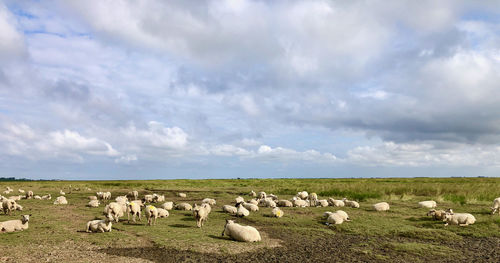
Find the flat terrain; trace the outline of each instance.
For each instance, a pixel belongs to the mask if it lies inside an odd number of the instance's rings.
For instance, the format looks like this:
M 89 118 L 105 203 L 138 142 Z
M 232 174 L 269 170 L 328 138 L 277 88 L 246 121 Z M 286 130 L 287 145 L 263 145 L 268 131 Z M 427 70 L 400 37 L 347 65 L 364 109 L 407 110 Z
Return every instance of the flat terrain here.
M 0 221 L 18 219 L 20 214 L 32 214 L 29 230 L 21 232 L 0 234 L 0 262 L 230 262 L 407 262 L 500 262 L 500 216 L 489 214 L 493 199 L 500 196 L 500 178 L 418 178 L 414 179 L 284 179 L 240 180 L 169 180 L 147 181 L 92 181 L 0 182 L 0 191 L 4 191 L 8 185 L 16 191 L 6 196 L 17 195 L 17 189 L 31 190 L 37 195 L 52 194 L 52 200 L 19 200 L 25 211 L 9 216 L 1 214 Z M 88 234 L 84 232 L 86 222 L 95 218 L 102 218 L 103 203 L 99 208 L 87 208 L 88 197 L 98 191 L 110 191 L 113 199 L 132 190 L 138 190 L 141 196 L 151 193 L 164 194 L 167 201 L 197 203 L 207 197 L 216 199 L 217 203 L 203 228 L 198 229 L 190 212 L 172 210 L 168 218 L 158 219 L 157 226 L 146 226 L 145 217 L 136 223 L 127 223 L 126 216 L 118 223 L 114 224 L 111 233 Z M 352 221 L 336 226 L 326 226 L 322 216 L 325 211 L 339 210 L 333 207 L 282 208 L 285 214 L 283 218 L 269 218 L 271 209 L 262 207 L 247 218 L 236 218 L 220 211 L 223 204 L 234 204 L 234 198 L 240 196 L 250 200 L 248 193 L 252 190 L 276 194 L 281 199 L 290 199 L 299 191 L 316 192 L 321 199 L 346 197 L 360 202 L 361 208 L 341 208 L 350 215 Z M 428 209 L 418 208 L 417 201 L 434 200 L 438 202 L 438 208 L 452 208 L 456 212 L 467 212 L 476 216 L 477 222 L 467 227 L 447 226 L 426 216 Z M 261 233 L 264 241 L 257 243 L 240 243 L 221 236 L 225 220 L 232 217 L 239 223 L 256 227 Z M 374 212 L 371 205 L 381 201 L 387 201 L 392 207 L 389 212 Z M 52 205 L 61 188 L 67 193 L 68 205 Z M 186 198 L 176 197 L 177 192 L 188 193 Z M 70 184 L 73 190 L 69 193 Z

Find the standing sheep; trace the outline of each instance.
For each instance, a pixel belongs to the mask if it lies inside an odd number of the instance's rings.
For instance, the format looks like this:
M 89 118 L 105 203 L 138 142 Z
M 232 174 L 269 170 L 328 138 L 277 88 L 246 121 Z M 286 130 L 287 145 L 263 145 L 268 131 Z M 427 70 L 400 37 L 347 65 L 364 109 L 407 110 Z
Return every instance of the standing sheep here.
M 222 233 L 222 236 L 226 235 L 233 239 L 237 241 L 244 242 L 256 242 L 261 241 L 261 237 L 260 234 L 256 228 L 249 226 L 243 226 L 234 222 L 233 220 L 226 220 L 226 225 L 225 223 L 224 229 Z
M 2 202 L 2 207 L 4 214 L 12 215 L 11 214 L 11 213 L 14 209 L 15 211 L 16 202 L 14 200 L 10 199 L 4 199 Z
M 22 231 L 28 229 L 29 225 L 28 223 L 31 215 L 22 215 L 20 220 L 12 220 L 1 222 L 0 223 L 0 233 L 7 233 L 11 232 Z
M 130 192 L 126 195 L 129 197 L 133 198 L 133 200 L 139 199 L 138 198 L 139 194 L 137 190 L 136 192 L 135 190 Z
M 125 211 L 123 210 L 123 206 L 120 204 L 116 202 L 111 202 L 104 208 L 103 213 L 106 216 L 110 218 L 114 218 L 115 222 L 119 222 L 119 218 L 123 216 Z
M 381 203 L 377 203 L 373 205 L 374 210 L 379 211 L 388 211 L 390 208 L 389 204 L 386 202 L 379 202 Z
M 308 196 L 309 204 L 312 207 L 316 206 L 318 199 L 318 197 L 316 193 L 312 193 Z
M 493 205 L 491 208 L 492 212 L 490 213 L 493 215 L 497 212 L 498 212 L 500 216 L 500 197 L 499 197 L 495 199 L 494 198 Z
M 208 207 L 199 206 L 196 204 L 195 203 L 193 210 L 193 215 L 195 218 L 197 223 L 197 227 L 200 228 L 203 226 L 204 222 L 208 219 L 209 211 L 207 208 Z
M 431 201 L 424 201 L 418 202 L 418 205 L 423 208 L 434 208 L 438 205 L 437 204 L 435 201 L 429 200 Z
M 130 224 L 130 215 L 132 215 L 133 222 L 135 223 L 136 221 L 136 216 L 138 216 L 140 222 L 141 220 L 141 205 L 138 204 L 134 201 L 127 203 L 127 219 Z
M 156 221 L 158 217 L 158 212 L 157 208 L 151 205 L 147 205 L 149 206 L 146 206 L 145 213 L 148 221 L 148 225 L 152 226 L 153 224 L 156 225 Z M 154 224 L 153 222 L 154 219 Z

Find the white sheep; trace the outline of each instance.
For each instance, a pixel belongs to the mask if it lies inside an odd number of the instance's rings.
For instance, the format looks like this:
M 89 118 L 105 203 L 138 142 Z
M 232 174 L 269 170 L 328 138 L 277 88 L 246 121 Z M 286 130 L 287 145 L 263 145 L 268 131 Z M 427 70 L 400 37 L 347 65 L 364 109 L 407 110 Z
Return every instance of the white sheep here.
M 295 207 L 306 207 L 308 206 L 308 202 L 306 200 L 296 199 L 294 200 L 292 201 L 294 202 L 292 202 Z
M 18 192 L 21 193 L 25 193 L 25 190 L 22 189 L 18 189 Z
M 495 199 L 494 198 L 493 205 L 491 208 L 492 212 L 490 213 L 493 215 L 497 212 L 498 212 L 500 216 L 500 197 L 499 197 Z
M 31 191 L 26 192 L 26 199 L 32 199 L 34 195 L 33 191 L 29 190 Z
M 4 214 L 12 215 L 11 214 L 11 212 L 15 210 L 16 203 L 15 200 L 4 198 L 2 202 L 2 207 Z
M 315 202 L 317 207 L 327 207 L 329 204 L 327 200 L 326 199 L 322 199 L 320 200 L 316 200 L 316 202 Z
M 445 226 L 448 226 L 449 224 L 462 226 L 466 226 L 472 224 L 474 224 L 476 220 L 474 216 L 472 214 L 466 213 L 458 213 L 452 214 L 447 212 L 443 221 L 446 221 Z
M 309 205 L 313 207 L 316 206 L 316 202 L 318 201 L 318 197 L 316 193 L 310 193 L 312 194 L 308 195 Z
M 332 214 L 335 213 L 339 215 L 342 219 L 344 221 L 351 221 L 350 218 L 346 212 L 342 210 L 338 210 L 334 212 L 326 212 L 324 213 L 324 217 L 327 218 Z
M 259 211 L 259 207 L 257 205 L 249 203 L 243 203 L 242 205 L 248 210 L 252 212 L 254 212 Z
M 249 226 L 243 226 L 234 222 L 233 220 L 226 220 L 226 224 L 225 224 L 223 232 L 222 231 L 222 236 L 226 235 L 233 239 L 237 241 L 246 242 L 256 242 L 261 241 L 261 237 L 260 234 L 256 228 Z
M 64 197 L 66 196 L 61 196 L 57 197 L 53 204 L 56 205 L 64 205 L 68 204 L 68 202 L 66 198 Z
M 338 213 L 334 212 L 334 213 L 329 212 L 325 212 L 329 214 L 328 215 L 326 225 L 338 224 L 342 224 L 344 221 L 344 216 Z
M 157 208 L 158 212 L 158 217 L 161 218 L 167 218 L 169 216 L 169 212 L 165 209 L 161 208 Z
M 91 200 L 98 200 L 97 196 L 88 196 L 88 199 Z
M 329 205 L 335 207 L 344 207 L 345 205 L 345 203 L 341 200 L 336 200 L 332 198 L 329 198 L 328 201 Z
M 115 198 L 115 201 L 120 204 L 126 204 L 128 202 L 128 198 L 125 196 L 119 196 Z
M 434 208 L 438 205 L 437 204 L 435 201 L 429 200 L 431 201 L 424 201 L 418 202 L 418 205 L 423 208 Z
M 15 195 L 17 196 L 10 196 L 9 199 L 11 199 L 15 201 L 17 201 L 21 200 L 21 196 L 19 195 Z
M 14 206 L 14 210 L 19 211 L 23 211 L 23 207 L 20 205 L 16 203 Z
M 257 195 L 253 190 L 248 194 L 252 197 L 256 197 Z
M 99 200 L 90 200 L 87 205 L 88 207 L 92 207 L 94 208 L 99 207 L 100 203 Z
M 112 202 L 105 206 L 103 213 L 106 216 L 115 220 L 115 222 L 119 222 L 119 218 L 123 216 L 126 211 L 124 210 L 122 205 L 116 202 Z
M 275 208 L 277 206 L 275 202 L 270 198 L 264 198 L 266 199 L 262 199 L 259 201 L 259 205 L 267 207 Z
M 104 200 L 111 200 L 111 192 L 105 192 L 103 196 Z
M 373 205 L 374 210 L 379 211 L 388 211 L 390 208 L 389 204 L 386 202 L 379 202 L 381 203 L 377 203 Z
M 243 203 L 239 203 L 236 205 L 237 209 L 236 216 L 240 217 L 244 217 L 249 216 L 250 212 L 241 204 Z
M 165 196 L 163 195 L 153 194 L 153 201 L 154 203 L 163 202 L 165 201 Z
M 100 232 L 102 233 L 107 232 L 111 232 L 112 228 L 112 219 L 107 217 L 106 219 L 102 220 L 92 220 L 86 223 L 86 231 L 87 233 L 96 232 Z
M 211 211 L 211 206 L 207 203 L 202 203 L 201 206 L 207 209 L 208 213 L 212 212 Z
M 135 191 L 131 191 L 126 195 L 129 197 L 133 198 L 133 200 L 139 199 L 138 198 L 139 194 L 138 191 L 133 190 Z
M 148 194 L 143 196 L 145 197 L 141 200 L 145 203 L 152 203 L 154 198 L 154 196 L 150 194 Z
M 157 208 L 151 205 L 147 205 L 149 206 L 146 206 L 145 213 L 148 221 L 148 225 L 156 225 L 156 221 L 158 217 L 158 212 Z M 154 224 L 153 222 L 154 219 Z
M 184 193 L 178 193 L 178 197 L 185 198 L 188 196 Z
M 284 214 L 284 212 L 278 207 L 276 207 L 272 209 L 271 213 L 273 217 L 275 217 L 279 218 L 283 216 Z
M 180 210 L 191 211 L 192 210 L 192 206 L 190 204 L 186 203 L 180 203 L 176 205 L 175 204 L 175 208 L 176 210 Z
M 65 192 L 62 191 L 64 190 L 60 190 L 59 194 L 62 196 L 65 196 Z
M 196 204 L 195 203 L 193 210 L 193 216 L 194 216 L 197 223 L 197 227 L 201 228 L 206 220 L 208 219 L 208 216 L 210 212 L 206 206 L 199 206 Z
M 443 221 L 445 218 L 445 216 L 447 212 L 448 211 L 440 210 L 431 209 L 426 215 L 428 216 L 432 216 L 434 220 L 438 220 Z M 452 214 L 452 211 L 451 212 Z
M 309 195 L 308 192 L 304 191 L 300 192 L 298 192 L 296 196 L 297 197 L 298 197 L 303 200 L 307 199 Z
M 135 223 L 136 221 L 136 215 L 139 219 L 140 222 L 141 220 L 141 205 L 134 201 L 127 203 L 127 219 L 130 224 L 130 215 L 132 215 L 133 222 Z
M 43 198 L 38 195 L 35 195 L 34 198 L 36 200 L 40 200 Z
M 343 198 L 343 200 L 342 200 L 344 203 L 346 207 L 357 208 L 361 207 L 360 206 L 358 202 L 354 201 L 347 200 L 347 198 Z
M 236 205 L 237 203 L 241 203 L 244 202 L 244 198 L 240 196 L 239 195 L 236 199 L 235 197 L 235 201 Z
M 48 195 L 44 195 L 40 198 L 43 200 L 51 200 L 51 194 L 46 194 Z
M 2 222 L 0 222 L 0 233 L 7 233 L 11 232 L 22 231 L 28 229 L 29 225 L 28 223 L 31 215 L 22 215 L 20 220 L 10 220 Z
M 206 198 L 202 200 L 202 203 L 206 203 L 210 205 L 211 206 L 215 206 L 216 204 L 216 200 L 214 199 L 208 198 Z
M 282 207 L 293 207 L 293 203 L 291 201 L 287 200 L 280 200 L 277 202 L 277 206 Z
M 268 195 L 264 192 L 259 192 L 257 195 L 258 199 L 265 199 L 267 196 Z
M 248 203 L 256 205 L 260 204 L 259 203 L 256 199 L 251 199 L 247 201 L 249 202 Z
M 223 211 L 229 213 L 233 215 L 236 215 L 237 209 L 236 207 L 229 205 L 224 205 L 222 208 Z
M 166 202 L 161 205 L 162 208 L 166 210 L 172 210 L 173 208 L 173 202 L 171 201 L 167 202 Z
M 278 200 L 278 196 L 277 196 L 273 194 L 269 194 L 268 193 L 267 198 L 271 198 L 273 201 L 277 201 Z

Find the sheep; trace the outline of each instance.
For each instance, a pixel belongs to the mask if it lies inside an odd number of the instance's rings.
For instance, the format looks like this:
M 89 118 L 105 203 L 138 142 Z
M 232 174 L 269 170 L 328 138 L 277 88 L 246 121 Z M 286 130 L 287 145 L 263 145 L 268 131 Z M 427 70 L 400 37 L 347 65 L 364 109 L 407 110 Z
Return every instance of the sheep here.
M 423 208 L 434 208 L 438 205 L 437 204 L 436 202 L 431 200 L 432 201 L 424 201 L 418 202 L 418 205 Z
M 31 215 L 22 215 L 20 220 L 10 220 L 2 222 L 0 222 L 0 233 L 7 233 L 11 232 L 22 231 L 28 229 L 29 225 L 28 223 Z
M 345 205 L 344 201 L 340 200 L 336 200 L 332 198 L 329 198 L 328 201 L 329 205 L 335 207 L 344 207 Z
M 294 200 L 292 201 L 294 202 L 292 202 L 295 208 L 296 207 L 306 207 L 308 204 L 308 202 L 304 200 L 298 199 Z
M 111 232 L 112 228 L 112 218 L 106 217 L 106 219 L 102 220 L 92 220 L 86 223 L 86 231 L 87 233 L 96 232 L 100 232 L 102 233 L 107 232 Z
M 144 205 L 142 200 L 134 200 L 130 202 L 133 202 L 141 206 L 142 207 L 144 207 Z
M 51 194 L 46 194 L 48 195 L 45 195 L 41 197 L 43 201 L 44 200 L 51 200 Z
M 111 193 L 109 192 L 105 192 L 103 195 L 104 200 L 111 200 Z
M 256 199 L 250 199 L 248 202 L 248 203 L 256 205 L 260 204 L 259 203 Z
M 65 196 L 65 192 L 62 191 L 64 190 L 60 190 L 59 194 L 62 196 Z
M 233 206 L 229 205 L 224 205 L 222 208 L 223 211 L 229 213 L 233 215 L 236 215 L 237 211 L 237 208 Z
M 185 198 L 188 196 L 184 193 L 178 193 L 178 197 Z
M 14 210 L 19 211 L 23 211 L 23 207 L 20 205 L 16 203 L 15 202 L 14 209 Z
M 195 203 L 193 210 L 193 216 L 195 217 L 198 229 L 199 228 L 201 228 L 206 220 L 207 220 L 209 213 L 210 213 L 207 207 L 205 206 L 199 206 L 196 204 Z
M 287 200 L 280 200 L 277 202 L 277 206 L 282 207 L 293 207 L 293 203 L 291 201 Z
M 11 214 L 11 212 L 15 210 L 16 202 L 14 200 L 10 199 L 4 199 L 2 202 L 2 206 L 4 214 L 12 215 Z
M 136 216 L 138 216 L 140 222 L 141 220 L 141 205 L 134 201 L 127 203 L 127 219 L 129 224 L 130 222 L 130 215 L 132 215 L 133 222 L 135 223 L 136 221 Z
M 239 195 L 236 199 L 235 197 L 235 201 L 236 205 L 237 203 L 241 203 L 244 202 L 244 198 L 240 196 Z
M 125 196 L 119 196 L 115 198 L 115 201 L 120 204 L 126 204 L 128 202 L 128 198 Z
M 268 195 L 264 192 L 259 192 L 257 195 L 258 199 L 265 199 L 267 196 Z
M 169 212 L 166 210 L 162 208 L 157 208 L 158 212 L 158 217 L 161 218 L 165 218 L 169 216 Z
M 448 226 L 449 224 L 462 226 L 466 226 L 472 224 L 474 224 L 476 220 L 474 216 L 472 214 L 466 213 L 454 213 L 456 214 L 450 213 L 446 213 L 444 218 L 443 221 L 446 221 L 445 226 Z
M 21 200 L 21 196 L 17 195 L 18 196 L 10 196 L 9 199 L 13 199 L 11 200 L 17 201 Z
M 443 210 L 438 210 L 432 209 L 425 215 L 430 216 L 432 216 L 434 220 L 438 220 L 443 221 L 447 212 Z
M 254 197 L 258 196 L 257 195 L 253 190 L 249 193 L 249 196 Z
M 87 205 L 88 207 L 92 207 L 94 208 L 99 207 L 100 203 L 98 200 L 90 200 Z
M 114 222 L 119 222 L 119 218 L 123 216 L 125 211 L 123 210 L 123 206 L 120 204 L 116 202 L 112 202 L 105 206 L 103 213 L 104 215 L 114 219 L 116 221 Z
M 335 213 L 327 212 L 328 214 L 326 225 L 338 224 L 342 224 L 344 221 L 344 216 L 338 213 L 334 212 Z
M 312 206 L 316 206 L 316 202 L 318 201 L 318 197 L 316 193 L 310 193 L 312 194 L 308 195 L 309 205 Z
M 271 211 L 273 217 L 275 217 L 279 218 L 283 216 L 284 214 L 282 210 L 280 208 L 276 207 Z
M 267 198 L 271 198 L 273 201 L 277 201 L 278 200 L 278 196 L 277 196 L 273 194 L 269 194 L 268 193 Z
M 214 199 L 208 198 L 206 198 L 202 200 L 202 203 L 206 203 L 210 205 L 211 206 L 215 206 L 216 204 L 216 200 Z
M 130 192 L 126 195 L 129 197 L 133 198 L 135 200 L 137 199 L 139 195 L 138 191 L 134 191 L 136 190 Z
M 354 201 L 347 200 L 347 198 L 343 198 L 343 200 L 342 200 L 344 203 L 346 207 L 357 208 L 361 207 L 360 206 L 358 202 Z
M 316 202 L 316 206 L 319 207 L 327 207 L 329 204 L 327 200 L 325 199 L 320 199 L 322 200 L 317 200 Z
M 233 239 L 237 241 L 244 242 L 257 242 L 261 241 L 261 237 L 260 234 L 256 228 L 249 226 L 243 226 L 234 222 L 233 220 L 226 220 L 226 225 L 225 223 L 224 229 L 222 233 L 222 236 L 226 235 Z
M 175 208 L 176 210 L 180 210 L 191 211 L 192 210 L 192 206 L 190 204 L 186 203 L 180 203 L 176 205 L 175 204 Z
M 57 197 L 53 204 L 56 205 L 64 205 L 68 204 L 67 199 L 66 200 L 65 196 L 60 196 L 58 197 Z
M 259 211 L 259 207 L 257 205 L 249 203 L 242 203 L 243 206 L 248 210 L 252 212 L 254 212 Z
M 208 213 L 212 212 L 211 211 L 211 206 L 210 205 L 206 203 L 202 203 L 201 206 L 207 209 Z
M 31 191 L 26 192 L 26 199 L 32 199 L 34 195 L 33 192 L 34 191 L 29 190 Z
M 152 226 L 154 224 L 155 225 L 156 225 L 156 221 L 158 217 L 158 212 L 157 208 L 151 205 L 147 205 L 145 211 L 146 217 L 148 221 L 148 225 Z M 154 223 L 153 223 L 153 219 L 154 219 Z
M 379 202 L 381 203 L 377 203 L 373 205 L 374 210 L 379 211 L 388 211 L 390 208 L 389 204 L 386 202 Z
M 237 209 L 236 216 L 240 217 L 244 217 L 249 216 L 250 212 L 241 204 L 243 203 L 240 203 L 236 204 Z
M 296 197 L 300 197 L 299 198 L 304 200 L 305 198 L 306 200 L 309 194 L 305 191 L 301 191 L 303 192 L 298 192 L 296 196 Z
M 490 213 L 493 215 L 496 213 L 494 212 L 498 212 L 500 216 L 500 197 L 499 197 L 495 199 L 494 198 L 493 205 L 491 208 L 492 212 Z
M 262 199 L 259 201 L 259 205 L 261 205 L 267 207 L 275 208 L 277 206 L 275 202 L 270 198 L 264 198 L 266 199 Z
M 144 198 L 141 200 L 145 203 L 152 203 L 154 198 L 154 196 L 149 194 L 148 195 L 144 195 Z
M 153 194 L 153 201 L 154 203 L 163 202 L 165 201 L 165 197 L 166 196 L 162 195 Z
M 35 195 L 34 198 L 36 200 L 40 200 L 43 198 L 38 195 Z
M 21 193 L 25 193 L 25 190 L 22 189 L 18 189 L 18 192 Z
M 166 210 L 172 210 L 173 208 L 173 202 L 169 201 L 171 202 L 166 202 L 160 206 L 162 207 L 162 208 Z
M 97 197 L 98 196 L 88 196 L 88 199 L 91 200 L 98 200 Z

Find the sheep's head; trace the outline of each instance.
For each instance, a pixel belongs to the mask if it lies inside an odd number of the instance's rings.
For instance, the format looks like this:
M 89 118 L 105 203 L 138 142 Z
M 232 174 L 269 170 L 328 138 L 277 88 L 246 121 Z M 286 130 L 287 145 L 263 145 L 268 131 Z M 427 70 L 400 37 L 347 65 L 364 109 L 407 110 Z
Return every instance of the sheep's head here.
M 427 216 L 434 216 L 436 214 L 436 210 L 435 209 L 431 209 L 430 211 L 429 209 L 429 213 L 428 211 Z
M 499 208 L 491 207 L 491 213 L 492 215 L 495 214 L 495 213 L 498 209 Z
M 21 220 L 23 224 L 27 223 L 28 222 L 31 215 L 32 214 L 28 215 L 24 215 L 20 216 L 23 218 Z
M 450 208 L 449 207 L 446 211 L 446 213 L 451 214 L 453 214 L 454 213 L 452 209 Z
M 447 220 L 451 219 L 453 214 L 447 213 L 446 213 L 443 218 L 443 221 L 447 221 Z

